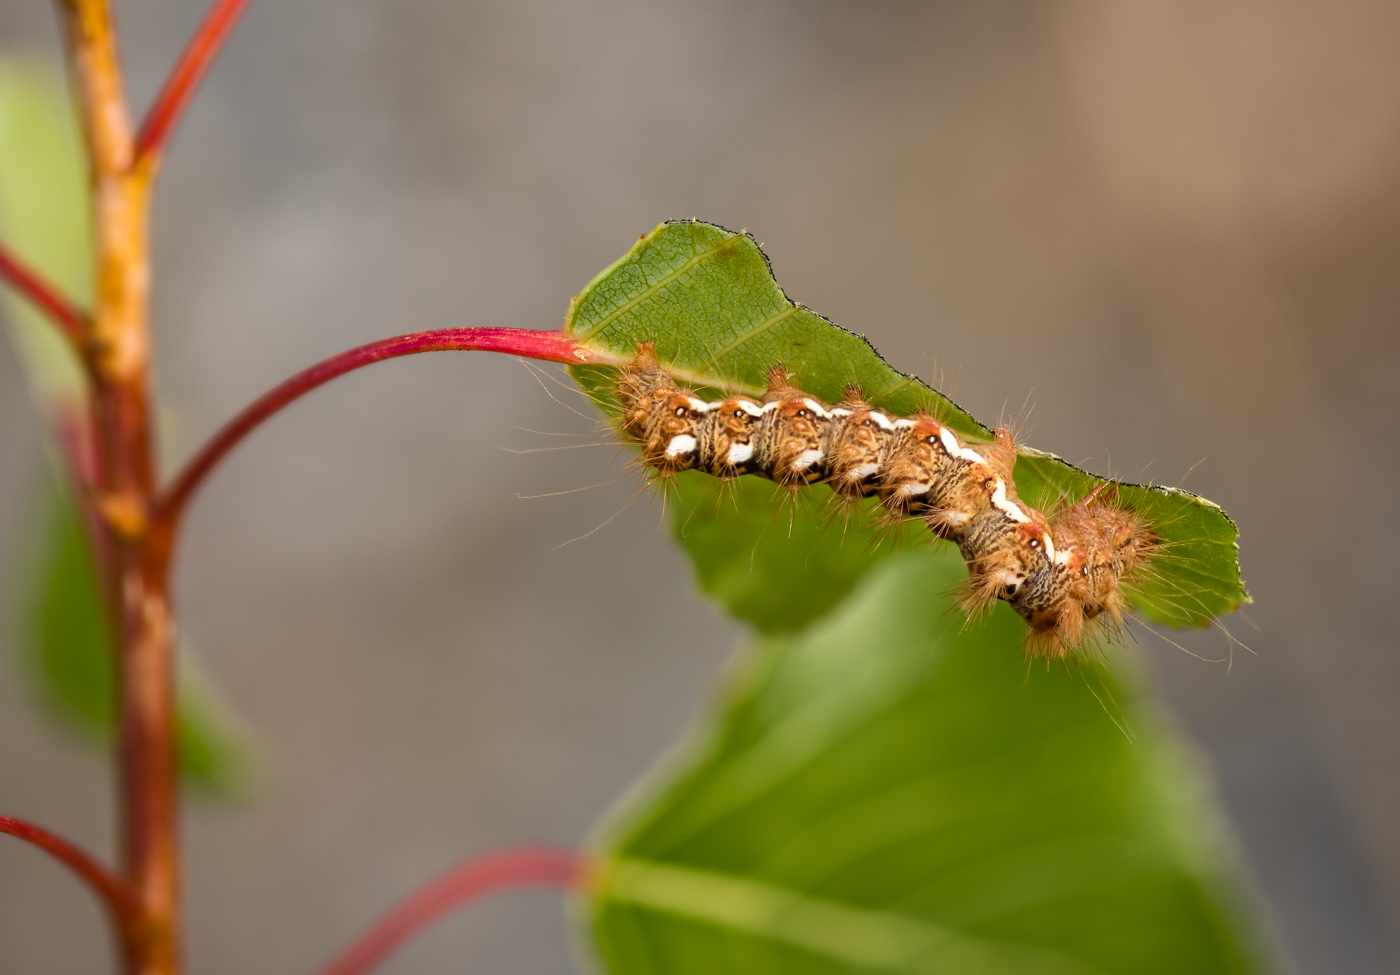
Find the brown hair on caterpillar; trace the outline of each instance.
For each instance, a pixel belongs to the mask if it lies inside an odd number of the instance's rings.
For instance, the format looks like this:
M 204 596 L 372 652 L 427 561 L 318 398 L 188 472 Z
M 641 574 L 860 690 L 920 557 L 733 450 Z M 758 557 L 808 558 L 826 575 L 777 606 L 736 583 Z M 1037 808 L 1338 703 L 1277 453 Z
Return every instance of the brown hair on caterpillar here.
M 967 445 L 954 431 L 926 414 L 896 417 L 865 403 L 858 389 L 848 389 L 842 402 L 832 408 L 792 385 L 781 366 L 768 371 L 769 390 L 760 402 L 741 395 L 710 402 L 681 386 L 659 366 L 651 344 L 642 344 L 632 365 L 619 374 L 616 390 L 622 406 L 622 433 L 641 447 L 641 464 L 663 479 L 685 470 L 698 470 L 724 479 L 752 473 L 793 490 L 817 482 L 827 483 L 844 500 L 877 495 L 888 519 L 921 518 L 935 534 L 956 544 L 968 565 L 969 578 L 961 588 L 962 605 L 974 618 L 999 599 L 1008 602 L 1028 624 L 1027 651 L 1046 658 L 1066 658 L 1101 636 L 1120 637 L 1127 604 L 1121 590 L 1123 580 L 1151 556 L 1156 536 L 1130 511 L 1108 505 L 1101 487 L 1076 504 L 1062 505 L 1050 519 L 1018 499 L 1013 476 L 1017 452 L 1009 430 L 997 429 L 995 443 Z
M 1069 553 L 1062 566 L 1042 580 L 1034 593 L 1029 592 L 1016 608 L 1031 628 L 1027 643 L 1040 652 L 1047 653 L 1066 640 L 1075 646 L 1096 635 L 1121 641 L 1128 605 L 1122 591 L 1122 582 L 1151 557 L 1158 541 L 1155 533 L 1130 511 L 1109 505 L 1102 497 L 1112 485 L 1104 484 L 1074 505 L 1062 505 L 1052 521 L 1052 536 L 1057 549 Z

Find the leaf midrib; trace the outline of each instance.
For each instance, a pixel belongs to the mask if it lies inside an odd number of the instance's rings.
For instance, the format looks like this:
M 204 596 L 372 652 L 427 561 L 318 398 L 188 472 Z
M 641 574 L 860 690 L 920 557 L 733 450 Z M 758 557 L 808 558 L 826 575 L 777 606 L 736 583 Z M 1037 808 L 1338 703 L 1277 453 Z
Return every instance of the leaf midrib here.
M 747 878 L 629 858 L 619 858 L 602 863 L 596 895 L 600 902 L 612 901 L 639 906 L 766 938 L 845 964 L 903 973 L 959 973 L 974 970 L 1010 975 L 1094 975 L 1099 971 L 1064 953 L 1047 948 L 1006 943 L 976 937 L 900 912 L 865 908 L 812 896 Z

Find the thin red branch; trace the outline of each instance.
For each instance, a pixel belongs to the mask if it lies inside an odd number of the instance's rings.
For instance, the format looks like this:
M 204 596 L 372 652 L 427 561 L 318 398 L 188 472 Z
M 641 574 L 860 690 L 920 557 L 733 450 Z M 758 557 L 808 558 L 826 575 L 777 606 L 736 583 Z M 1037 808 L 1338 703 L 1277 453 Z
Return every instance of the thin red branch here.
M 468 862 L 450 871 L 398 905 L 322 971 L 319 975 L 359 975 L 369 971 L 407 940 L 453 909 L 491 893 L 513 888 L 542 886 L 578 890 L 586 883 L 590 867 L 588 858 L 571 851 L 540 848 L 526 848 L 505 851 Z
M 84 344 L 87 324 L 86 315 L 54 286 L 0 245 L 0 276 L 9 281 L 11 285 L 48 315 L 60 328 L 75 348 L 81 349 Z
M 162 494 L 156 506 L 156 518 L 168 541 L 177 528 L 182 512 L 195 491 L 218 462 L 265 420 L 310 391 L 339 376 L 378 361 L 417 353 L 437 351 L 493 351 L 570 364 L 593 363 L 614 365 L 622 364 L 601 353 L 585 348 L 561 331 L 541 331 L 501 328 L 455 328 L 414 333 L 377 341 L 333 356 L 293 376 L 249 405 L 210 439 Z
M 68 867 L 94 891 L 108 909 L 120 929 L 127 930 L 136 917 L 137 907 L 128 889 L 118 877 L 92 857 L 65 840 L 37 826 L 12 817 L 0 816 L 0 831 L 26 841 L 48 853 Z
M 141 127 L 136 144 L 137 161 L 153 158 L 162 152 L 179 118 L 188 105 L 201 81 L 236 26 L 239 18 L 253 0 L 216 0 L 188 44 L 152 105 Z

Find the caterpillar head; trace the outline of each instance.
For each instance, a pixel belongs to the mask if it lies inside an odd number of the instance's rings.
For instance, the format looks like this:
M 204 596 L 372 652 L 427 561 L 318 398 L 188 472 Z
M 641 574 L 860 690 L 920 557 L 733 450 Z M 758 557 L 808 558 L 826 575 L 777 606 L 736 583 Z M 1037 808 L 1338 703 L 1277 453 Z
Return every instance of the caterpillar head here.
M 1113 626 L 1120 625 L 1127 604 L 1122 593 L 1122 582 L 1150 556 L 1156 534 L 1132 511 L 1111 506 L 1103 499 L 1102 486 L 1083 501 L 1063 509 L 1056 518 L 1056 543 L 1082 556 L 1076 576 L 1076 594 L 1083 605 L 1086 618 L 1091 620 L 1106 612 Z
M 1052 540 L 1056 553 L 1052 570 L 1033 577 L 1012 602 L 1029 626 L 1027 652 L 1057 659 L 1071 654 L 1097 635 L 1120 638 L 1128 605 L 1123 589 L 1124 582 L 1150 558 L 1156 535 L 1135 512 L 1108 504 L 1103 485 L 1081 502 L 1060 509 L 1053 520 Z

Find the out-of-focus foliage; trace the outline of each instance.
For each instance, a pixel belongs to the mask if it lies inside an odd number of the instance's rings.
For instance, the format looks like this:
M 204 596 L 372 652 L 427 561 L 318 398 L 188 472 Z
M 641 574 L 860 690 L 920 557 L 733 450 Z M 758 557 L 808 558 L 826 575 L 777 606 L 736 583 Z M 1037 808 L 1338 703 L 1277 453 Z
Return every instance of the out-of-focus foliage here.
M 8 248 L 80 304 L 87 304 L 92 290 L 90 213 L 86 199 L 86 180 L 71 112 L 58 79 L 37 64 L 21 60 L 0 58 L 0 231 Z M 5 318 L 37 405 L 45 412 L 68 409 L 83 398 L 83 383 L 78 360 L 60 334 L 33 305 L 6 286 L 0 289 Z
M 91 288 L 91 236 L 82 159 L 69 105 L 58 78 L 34 63 L 0 58 L 0 237 L 7 247 L 79 303 L 87 302 Z M 34 562 L 13 569 L 29 605 L 23 609 L 22 666 L 35 678 L 39 695 L 59 722 L 81 729 L 100 741 L 109 738 L 113 713 L 113 649 L 104 619 L 92 558 L 70 490 L 54 489 L 50 498 L 36 498 L 35 524 L 45 525 L 43 543 L 32 553 Z M 187 648 L 182 651 L 177 741 L 186 782 L 210 792 L 234 795 L 247 787 L 252 766 L 248 738 L 190 663 Z M 53 324 L 10 288 L 0 286 L 4 316 L 40 414 L 56 426 L 79 414 L 84 404 L 84 385 L 78 361 Z
M 114 698 L 113 646 L 101 610 L 100 593 L 90 551 L 68 491 L 56 490 L 45 536 L 51 549 L 37 560 L 30 631 L 25 642 L 43 699 L 59 720 L 106 740 L 113 722 Z M 177 741 L 182 770 L 189 784 L 203 790 L 232 796 L 246 791 L 252 779 L 250 739 L 193 666 L 189 652 L 181 653 Z
M 644 799 L 630 803 L 600 846 L 601 876 L 590 905 L 592 931 L 607 966 L 617 973 L 890 971 L 960 973 L 1241 972 L 1261 970 L 1223 873 L 1222 838 L 1192 762 L 1108 668 L 1089 662 L 1069 672 L 1026 666 L 1018 649 L 1022 623 L 1003 607 L 982 627 L 965 630 L 943 596 L 964 571 L 954 551 L 918 546 L 881 562 L 835 610 L 796 635 L 768 639 L 748 651 L 712 713 Z
M 673 484 L 673 530 L 707 595 L 763 636 L 740 657 L 710 710 L 671 760 L 613 814 L 594 845 L 601 871 L 586 904 L 587 931 L 604 965 L 615 973 L 767 972 L 1049 973 L 1252 972 L 1265 968 L 1228 876 L 1233 857 L 1203 778 L 1186 748 L 1164 729 L 1121 663 L 1089 659 L 1064 670 L 1028 665 L 1021 654 L 1022 621 L 1002 605 L 981 625 L 965 626 L 948 595 L 966 573 L 956 552 L 917 527 L 884 539 L 861 509 L 846 523 L 822 508 L 823 487 L 806 492 L 794 503 L 769 483 L 741 477 L 723 499 L 715 480 L 691 472 Z M 804 388 L 833 401 L 854 380 L 890 410 L 928 407 L 974 437 L 981 428 L 913 380 L 891 371 L 864 341 L 785 301 L 752 239 L 703 224 L 664 224 L 574 300 L 569 328 L 617 354 L 653 340 L 660 356 L 701 387 L 757 390 L 765 367 L 781 360 Z M 1211 606 L 1226 607 L 1243 598 L 1234 564 L 1233 527 L 1215 507 L 1183 494 L 1159 493 L 1164 502 L 1199 512 L 1221 548 L 1220 569 L 1234 583 L 1213 591 Z M 579 369 L 580 382 L 606 396 L 607 372 Z

